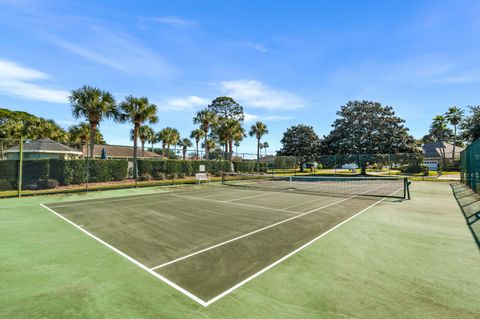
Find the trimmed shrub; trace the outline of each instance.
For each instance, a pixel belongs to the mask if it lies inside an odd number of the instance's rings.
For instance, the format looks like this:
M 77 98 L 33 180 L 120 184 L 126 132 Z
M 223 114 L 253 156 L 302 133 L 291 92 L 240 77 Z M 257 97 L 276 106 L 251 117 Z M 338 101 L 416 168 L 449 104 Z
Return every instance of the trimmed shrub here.
M 178 162 L 178 172 L 179 174 L 183 174 L 183 177 L 187 176 L 191 176 L 193 171 L 192 169 L 192 165 L 191 161 L 183 160 L 182 160 Z
M 427 166 L 418 164 L 413 164 L 415 165 L 405 165 L 400 167 L 400 170 L 402 173 L 413 174 L 423 173 L 424 176 L 428 176 L 429 174 L 429 169 Z
M 152 177 L 155 179 L 164 180 L 165 178 L 165 174 L 163 172 L 155 171 L 153 172 L 152 173 Z
M 140 181 L 149 181 L 151 179 L 151 175 L 147 173 L 142 173 L 140 177 L 139 178 Z
M 447 171 L 458 172 L 462 169 L 458 166 L 446 166 L 442 168 L 442 171 Z
M 182 172 L 180 172 L 177 174 L 177 178 L 182 179 L 186 177 L 186 174 Z
M 36 184 L 39 180 L 48 179 L 49 177 L 49 159 L 40 159 L 38 160 L 27 160 L 23 161 L 23 170 L 22 185 L 32 184 Z
M 40 180 L 38 183 L 38 189 L 54 189 L 59 187 L 59 182 L 55 179 L 48 179 L 44 180 Z

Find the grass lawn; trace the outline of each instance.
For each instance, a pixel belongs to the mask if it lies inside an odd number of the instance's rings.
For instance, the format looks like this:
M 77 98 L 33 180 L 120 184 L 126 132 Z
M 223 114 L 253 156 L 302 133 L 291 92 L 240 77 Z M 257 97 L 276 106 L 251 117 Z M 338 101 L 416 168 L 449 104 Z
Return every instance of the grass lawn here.
M 478 247 L 453 196 L 449 183 L 413 182 L 411 188 L 412 200 L 397 202 L 385 201 L 367 211 L 208 307 L 201 306 L 43 208 L 39 204 L 130 195 L 153 194 L 166 189 L 157 187 L 109 191 L 0 200 L 0 272 L 1 276 L 0 297 L 0 318 L 309 318 L 480 318 L 480 256 Z

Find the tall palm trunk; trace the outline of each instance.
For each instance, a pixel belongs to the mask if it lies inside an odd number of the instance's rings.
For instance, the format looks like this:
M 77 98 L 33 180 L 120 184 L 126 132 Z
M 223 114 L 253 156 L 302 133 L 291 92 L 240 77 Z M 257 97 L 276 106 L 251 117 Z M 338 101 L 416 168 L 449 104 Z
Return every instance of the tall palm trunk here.
M 199 157 L 199 139 L 196 139 L 196 158 L 198 161 Z
M 257 137 L 257 161 L 260 157 L 260 138 Z
M 207 135 L 208 131 L 209 130 L 205 131 L 205 136 L 204 140 L 205 146 L 205 159 L 208 159 L 209 148 L 207 142 L 208 138 Z
M 133 157 L 133 176 L 135 180 L 138 176 L 137 175 L 137 143 L 138 135 L 139 125 L 140 124 L 136 123 L 134 125 L 134 138 Z
M 454 165 L 455 157 L 456 140 L 457 136 L 457 125 L 454 125 L 454 137 L 453 144 L 452 157 L 452 161 L 451 165 L 453 166 Z
M 90 158 L 94 159 L 94 147 L 95 139 L 97 128 L 98 123 L 90 123 L 91 126 L 90 131 Z
M 232 160 L 233 156 L 233 140 L 231 140 L 228 142 L 229 146 L 229 153 L 228 151 L 229 156 L 229 160 Z
M 186 156 L 187 148 L 185 147 L 184 146 L 182 152 L 183 150 L 183 160 L 187 159 L 186 158 Z
M 146 156 L 144 154 L 144 148 L 145 142 L 143 139 L 141 142 L 142 153 L 142 157 Z

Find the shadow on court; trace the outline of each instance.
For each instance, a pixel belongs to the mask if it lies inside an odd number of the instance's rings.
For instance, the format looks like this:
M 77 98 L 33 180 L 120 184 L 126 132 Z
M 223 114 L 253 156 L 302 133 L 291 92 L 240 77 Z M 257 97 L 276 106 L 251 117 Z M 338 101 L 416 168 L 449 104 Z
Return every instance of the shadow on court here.
M 480 194 L 476 193 L 466 186 L 462 184 L 451 184 L 452 190 L 457 202 L 460 207 L 465 218 L 468 226 L 477 245 L 480 251 Z

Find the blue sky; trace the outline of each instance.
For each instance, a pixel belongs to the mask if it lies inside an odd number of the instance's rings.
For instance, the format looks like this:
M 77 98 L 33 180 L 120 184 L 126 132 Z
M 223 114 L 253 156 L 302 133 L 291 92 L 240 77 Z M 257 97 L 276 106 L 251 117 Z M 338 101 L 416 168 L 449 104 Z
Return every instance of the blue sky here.
M 195 111 L 205 106 L 217 96 L 226 95 L 233 97 L 246 109 L 248 127 L 256 120 L 263 120 L 271 131 L 266 137 L 272 151 L 280 148 L 280 138 L 287 127 L 299 123 L 312 125 L 320 136 L 327 134 L 340 106 L 353 99 L 373 100 L 393 106 L 398 115 L 404 118 L 413 135 L 419 137 L 426 133 L 432 117 L 453 106 L 480 105 L 480 1 L 246 1 L 28 1 L 0 1 L 0 107 L 27 111 L 39 116 L 53 119 L 66 128 L 75 123 L 66 98 L 71 90 L 87 84 L 111 91 L 120 102 L 126 95 L 146 96 L 159 107 L 159 119 L 156 130 L 169 125 L 178 128 L 184 137 L 194 128 L 192 120 Z M 100 128 L 109 144 L 129 144 L 129 126 L 104 121 Z M 255 152 L 255 139 L 247 138 L 239 149 L 245 152 Z

